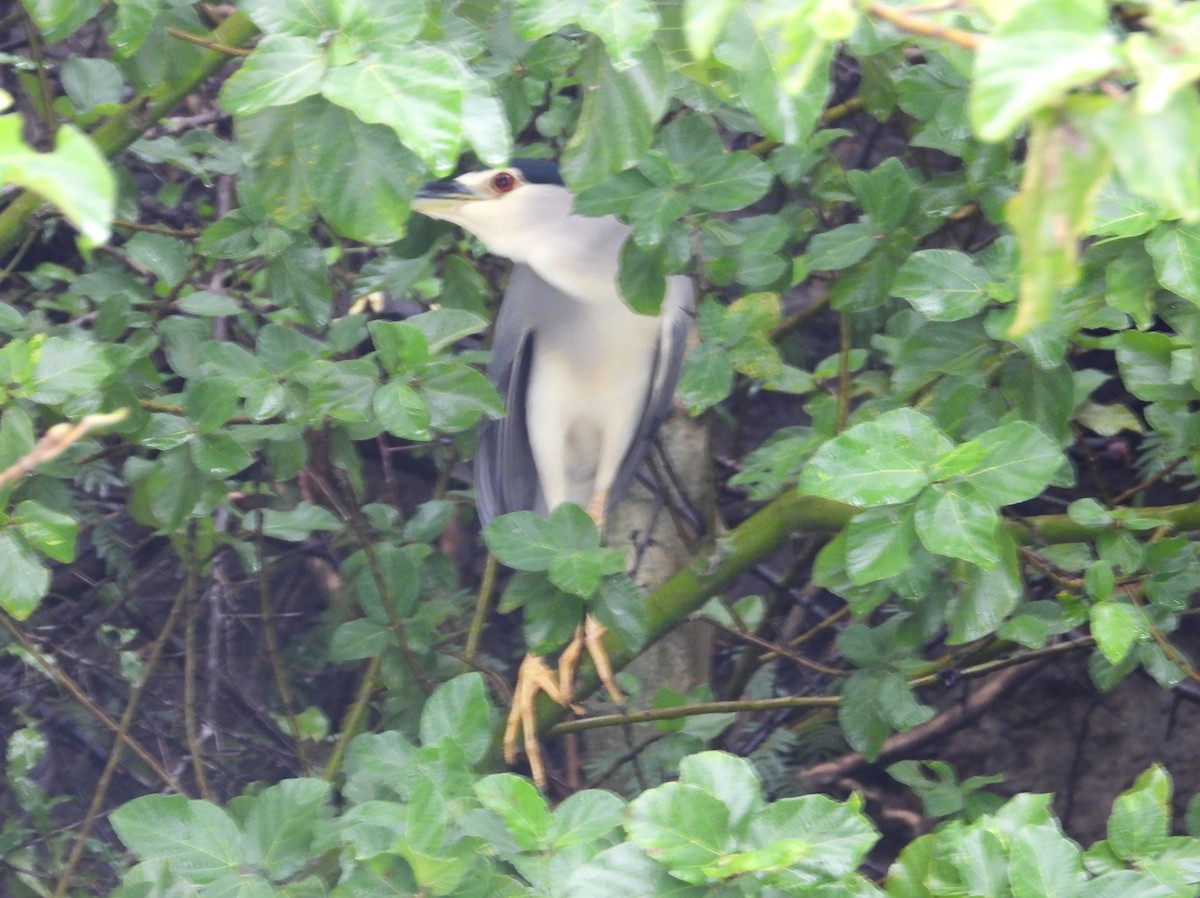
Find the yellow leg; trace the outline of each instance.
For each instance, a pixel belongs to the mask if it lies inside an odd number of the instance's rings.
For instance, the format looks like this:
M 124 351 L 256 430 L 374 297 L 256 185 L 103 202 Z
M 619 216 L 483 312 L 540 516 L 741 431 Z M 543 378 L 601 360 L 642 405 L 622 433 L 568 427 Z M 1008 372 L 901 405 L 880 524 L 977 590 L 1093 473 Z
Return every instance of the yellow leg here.
M 510 765 L 515 762 L 517 737 L 523 733 L 523 743 L 534 781 L 540 788 L 546 785 L 545 767 L 537 738 L 536 699 L 538 693 L 543 690 L 551 699 L 565 707 L 570 707 L 569 698 L 564 698 L 559 680 L 540 657 L 528 654 L 520 666 L 512 704 L 506 725 L 503 743 L 505 760 Z
M 519 670 L 512 706 L 507 719 L 503 743 L 505 760 L 509 764 L 514 763 L 517 751 L 517 739 L 521 736 L 533 779 L 540 789 L 547 785 L 545 767 L 537 737 L 536 700 L 538 692 L 545 692 L 554 702 L 582 714 L 583 709 L 572 702 L 576 673 L 582 653 L 586 649 L 606 690 L 616 703 L 624 705 L 624 698 L 616 683 L 611 662 L 602 644 L 606 629 L 589 614 L 560 656 L 557 677 L 540 657 L 528 653 Z M 587 507 L 587 512 L 603 535 L 608 499 L 607 489 L 594 494 Z

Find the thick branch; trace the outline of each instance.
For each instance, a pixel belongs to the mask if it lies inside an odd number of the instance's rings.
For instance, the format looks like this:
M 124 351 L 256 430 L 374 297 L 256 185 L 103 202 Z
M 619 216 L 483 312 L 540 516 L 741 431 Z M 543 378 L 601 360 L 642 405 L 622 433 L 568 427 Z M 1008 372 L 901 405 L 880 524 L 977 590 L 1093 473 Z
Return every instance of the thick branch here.
M 835 533 L 851 519 L 858 509 L 843 504 L 792 492 L 780 497 L 721 538 L 707 556 L 697 559 L 647 598 L 648 645 L 657 641 L 724 587 L 792 535 L 803 533 Z M 1066 515 L 1048 515 L 1003 522 L 1002 526 L 1020 544 L 1045 544 L 1075 542 L 1092 538 L 1107 528 L 1080 524 Z M 1164 520 L 1177 531 L 1200 529 L 1200 501 L 1181 505 L 1123 510 L 1130 518 Z M 563 718 L 565 710 L 547 699 L 539 704 L 539 731 L 543 731 Z M 605 642 L 616 670 L 625 667 L 636 655 L 615 645 L 611 637 Z M 597 687 L 595 671 L 586 665 L 580 669 L 576 695 L 586 695 Z

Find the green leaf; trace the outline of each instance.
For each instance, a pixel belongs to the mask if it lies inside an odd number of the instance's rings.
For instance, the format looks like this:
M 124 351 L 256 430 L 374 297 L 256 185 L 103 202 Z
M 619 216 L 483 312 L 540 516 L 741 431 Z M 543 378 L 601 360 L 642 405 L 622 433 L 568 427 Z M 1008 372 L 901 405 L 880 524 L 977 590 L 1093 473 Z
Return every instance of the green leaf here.
M 475 764 L 484 758 L 491 745 L 492 711 L 481 674 L 473 672 L 459 676 L 440 685 L 425 703 L 420 720 L 420 738 L 423 745 L 433 746 L 446 739 L 460 747 L 468 764 Z
M 211 433 L 224 426 L 237 411 L 239 403 L 236 383 L 232 378 L 216 375 L 188 381 L 183 397 L 184 410 L 192 427 L 199 433 Z
M 844 683 L 838 708 L 839 723 L 848 743 L 870 761 L 877 758 L 885 740 L 893 732 L 881 704 L 880 691 L 885 678 L 879 671 L 861 670 L 854 673 Z
M 1145 247 L 1153 262 L 1155 275 L 1162 286 L 1195 304 L 1200 306 L 1200 223 L 1186 224 L 1169 222 L 1158 225 L 1146 240 Z
M 212 479 L 217 480 L 232 476 L 246 469 L 255 461 L 255 457 L 239 439 L 226 430 L 219 430 L 215 432 L 199 434 L 188 442 L 188 451 L 195 470 Z
M 235 115 L 251 114 L 267 107 L 288 105 L 320 92 L 327 65 L 326 56 L 314 38 L 282 35 L 265 36 L 238 70 L 223 83 L 219 97 L 220 104 L 227 111 Z
M 436 309 L 410 317 L 403 323 L 423 333 L 429 353 L 436 354 L 467 336 L 482 332 L 487 328 L 488 322 L 480 316 L 470 312 L 456 309 Z
M 644 792 L 629 804 L 626 829 L 633 844 L 662 862 L 673 876 L 686 882 L 699 883 L 705 880 L 704 868 L 716 863 L 730 846 L 729 811 L 725 804 L 704 788 L 681 783 L 667 783 Z
M 913 552 L 917 544 L 917 533 L 914 525 L 912 509 L 907 507 L 899 510 L 889 508 L 869 509 L 855 516 L 846 527 L 846 569 L 853 584 L 860 585 L 899 575 L 910 568 L 913 562 Z
M 715 342 L 703 342 L 694 348 L 685 362 L 678 389 L 681 398 L 691 414 L 696 415 L 719 402 L 729 395 L 733 385 L 734 369 L 727 350 Z
M 1025 593 L 1015 543 L 1008 534 L 1001 529 L 994 540 L 1000 562 L 986 568 L 973 565 L 955 575 L 959 590 L 952 600 L 947 612 L 949 628 L 948 643 L 956 645 L 971 642 L 993 633 L 1017 607 Z
M 296 165 L 302 170 L 307 187 L 323 218 L 342 235 L 367 243 L 382 244 L 400 239 L 405 233 L 411 200 L 425 177 L 425 172 L 419 158 L 398 140 L 394 131 L 382 125 L 365 123 L 348 110 L 331 103 L 312 101 L 296 107 L 294 127 L 304 137 L 296 144 Z
M 605 576 L 594 595 L 589 598 L 589 611 L 606 630 L 613 634 L 622 646 L 631 651 L 636 651 L 644 646 L 648 635 L 647 626 L 647 612 L 645 595 L 632 578 L 622 573 L 625 564 L 623 556 L 621 562 L 621 571 L 614 571 L 617 576 Z
M 86 59 L 81 56 L 74 56 L 62 65 L 62 87 L 78 112 L 86 112 L 110 104 L 120 103 L 125 87 L 125 80 L 121 78 L 121 70 L 108 59 Z
M 770 187 L 773 178 L 769 166 L 748 152 L 736 152 L 713 156 L 697 165 L 693 174 L 693 181 L 688 195 L 694 207 L 713 212 L 726 212 L 741 209 L 760 199 Z
M 1119 665 L 1138 642 L 1149 638 L 1149 630 L 1143 613 L 1131 605 L 1116 601 L 1107 601 L 1094 604 L 1090 607 L 1091 632 L 1101 653 L 1111 665 Z
M 298 542 L 308 539 L 315 531 L 337 531 L 343 528 L 342 522 L 328 509 L 302 500 L 292 510 L 263 509 L 254 511 L 246 516 L 246 527 L 252 530 L 258 527 L 260 520 L 263 534 L 268 537 L 294 542 Z
M 232 819 L 224 810 L 208 802 L 188 799 L 179 795 L 145 795 L 123 805 L 110 815 L 109 820 L 122 842 L 143 861 L 162 860 L 168 863 L 172 871 L 189 883 L 203 885 L 214 882 L 223 875 L 236 873 L 246 861 L 244 836 Z
M 377 420 L 388 432 L 405 439 L 424 442 L 433 438 L 429 408 L 418 390 L 410 385 L 390 380 L 375 391 L 372 398 L 372 407 Z
M 1192 221 L 1200 212 L 1200 102 L 1193 91 L 1183 90 L 1175 93 L 1163 109 L 1151 113 L 1127 102 L 1113 102 L 1093 123 L 1096 132 L 1109 150 L 1123 186 L 1131 195 L 1120 204 L 1121 214 L 1114 222 L 1110 216 L 1107 226 L 1125 233 L 1142 233 L 1149 228 L 1142 225 L 1150 215 L 1150 226 L 1161 218 L 1183 217 Z M 1148 211 L 1146 201 L 1152 204 Z
M 689 52 L 695 59 L 703 61 L 709 57 L 728 19 L 739 6 L 738 0 L 684 0 L 684 30 Z
M 55 43 L 64 39 L 80 28 L 101 9 L 101 0 L 22 0 L 22 4 L 42 35 L 42 39 L 48 43 Z
M 730 831 L 736 833 L 753 821 L 764 809 L 761 785 L 752 765 L 747 760 L 725 752 L 707 751 L 683 758 L 679 766 L 680 782 L 705 789 L 724 804 L 728 810 Z
M 429 373 L 420 386 L 420 392 L 430 412 L 430 427 L 445 432 L 459 432 L 473 427 L 481 417 L 498 418 L 504 415 L 503 404 L 495 388 L 480 371 L 457 363 L 450 363 L 436 373 Z
M 30 397 L 36 402 L 51 405 L 61 404 L 74 397 L 94 392 L 113 370 L 101 345 L 86 340 L 50 336 L 40 346 Z
M 579 845 L 590 845 L 603 838 L 621 825 L 626 802 L 613 793 L 594 789 L 574 793 L 555 808 L 550 826 L 543 838 L 556 849 L 560 850 Z
M 979 491 L 992 506 L 1001 506 L 1015 504 L 1041 495 L 1063 463 L 1063 454 L 1053 441 L 1033 425 L 1023 421 L 1016 421 L 984 432 L 974 441 L 986 449 L 986 455 L 963 477 Z
M 917 188 L 917 184 L 907 168 L 899 158 L 891 157 L 869 171 L 855 170 L 847 171 L 847 179 L 862 205 L 863 209 L 878 230 L 885 232 L 901 226 L 905 220 Z
M 653 859 L 631 842 L 623 842 L 601 852 L 589 861 L 573 870 L 567 879 L 564 891 L 566 898 L 612 898 L 617 895 L 626 898 L 705 898 L 709 890 L 687 884 L 669 874 L 662 864 Z
M 1052 895 L 1056 898 L 1073 898 L 1080 893 L 1085 879 L 1078 847 L 1051 825 L 1024 827 L 1013 835 L 1010 857 L 1009 877 L 1013 898 L 1042 898 Z
M 354 63 L 330 69 L 322 84 L 322 93 L 330 101 L 351 110 L 366 123 L 385 125 L 393 129 L 400 140 L 436 172 L 448 172 L 455 163 L 463 140 L 462 115 L 464 96 L 464 70 L 460 61 L 442 48 L 421 44 L 393 46 Z
M 49 590 L 50 580 L 49 570 L 42 564 L 33 548 L 17 534 L 0 530 L 0 568 L 6 573 L 0 580 L 0 607 L 18 621 L 25 620 L 33 613 Z
M 605 576 L 623 572 L 625 568 L 625 551 L 621 549 L 592 548 L 588 549 L 579 549 L 557 554 L 551 562 L 547 570 L 550 581 L 561 590 L 581 598 L 587 598 L 596 593 L 601 581 Z
M 970 317 L 981 311 L 988 301 L 987 284 L 990 278 L 988 272 L 974 262 L 970 256 L 954 250 L 933 249 L 916 252 L 902 265 L 892 286 L 893 294 L 908 301 L 928 319 L 949 321 Z
M 600 536 L 591 518 L 580 508 L 572 503 L 566 503 L 555 510 L 549 518 L 528 511 L 516 512 L 500 516 L 488 524 L 483 534 L 489 550 L 502 563 L 517 570 L 528 571 L 546 571 L 559 555 L 574 549 L 595 549 L 600 547 Z
M 302 314 L 310 324 L 323 325 L 329 322 L 332 297 L 328 266 L 323 251 L 309 238 L 293 242 L 273 259 L 268 269 L 269 288 L 275 300 L 290 305 Z
M 546 800 L 532 783 L 521 777 L 506 772 L 484 777 L 474 784 L 473 791 L 483 806 L 499 815 L 504 821 L 512 837 L 521 849 L 528 852 L 535 852 L 545 849 L 552 824 L 552 819 Z
M 897 504 L 913 497 L 930 483 L 929 469 L 939 456 L 952 449 L 952 444 L 927 417 L 912 409 L 902 408 L 884 414 L 872 421 L 852 427 L 819 447 L 801 476 L 801 489 L 809 494 L 861 506 Z
M 57 512 L 34 500 L 26 499 L 18 504 L 13 512 L 18 532 L 37 551 L 58 562 L 71 563 L 75 558 L 78 523 L 71 516 Z
M 969 108 L 972 126 L 983 141 L 998 141 L 1010 137 L 1018 127 L 1040 110 L 1061 100 L 1071 89 L 1087 85 L 1122 66 L 1113 35 L 1101 23 L 1090 29 L 1080 23 L 1055 22 L 1046 28 L 1040 28 L 1038 18 L 1029 14 L 1027 26 L 1022 22 L 1031 8 L 1028 4 L 1012 21 L 1008 33 L 998 32 L 981 43 L 974 57 L 974 79 L 970 95 Z M 1048 4 L 1061 10 L 1080 5 L 1081 0 L 1051 0 Z
M 58 207 L 87 238 L 98 245 L 107 241 L 115 212 L 116 186 L 114 175 L 103 155 L 89 137 L 70 124 L 62 124 L 56 131 L 54 152 L 38 154 L 25 145 L 21 137 L 22 117 L 15 113 L 0 115 L 0 184 L 13 183 L 33 191 Z
M 263 790 L 256 798 L 245 821 L 247 852 L 264 872 L 274 880 L 281 881 L 301 871 L 313 860 L 313 841 L 322 818 L 328 815 L 331 785 L 323 780 L 312 778 L 283 780 Z
M 1167 846 L 1171 830 L 1171 801 L 1172 785 L 1167 772 L 1156 763 L 1140 775 L 1131 788 L 1116 798 L 1107 825 L 1108 844 L 1115 856 L 1134 865 L 1159 856 Z
M 563 176 L 575 191 L 603 182 L 608 176 L 636 164 L 651 144 L 655 127 L 665 110 L 668 95 L 664 62 L 655 48 L 649 47 L 639 55 L 637 63 L 620 71 L 616 70 L 600 43 L 593 43 L 585 52 L 579 68 L 579 75 L 586 88 L 576 128 L 564 151 L 562 162 Z
M 879 236 L 873 224 L 865 222 L 861 222 L 841 226 L 815 235 L 809 242 L 806 254 L 810 269 L 818 271 L 845 269 L 865 258 L 878 243 Z
M 791 876 L 782 881 L 800 884 L 815 884 L 851 875 L 861 864 L 879 836 L 872 824 L 861 812 L 861 803 L 856 797 L 843 804 L 824 795 L 807 795 L 778 800 L 766 806 L 750 820 L 747 843 L 765 849 L 772 843 L 781 841 L 802 842 L 808 845 L 807 855 L 792 864 Z
M 340 624 L 331 637 L 329 647 L 329 661 L 339 663 L 375 657 L 390 646 L 395 644 L 395 638 L 389 629 L 365 617 Z

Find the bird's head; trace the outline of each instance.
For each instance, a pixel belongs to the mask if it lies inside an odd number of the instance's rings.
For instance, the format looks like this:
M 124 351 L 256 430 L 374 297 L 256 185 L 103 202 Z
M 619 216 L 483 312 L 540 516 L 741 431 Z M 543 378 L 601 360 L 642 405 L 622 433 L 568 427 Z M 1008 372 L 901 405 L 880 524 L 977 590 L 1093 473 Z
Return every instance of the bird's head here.
M 572 196 L 563 183 L 556 164 L 542 160 L 515 160 L 507 167 L 467 173 L 454 178 L 432 182 L 419 190 L 412 204 L 414 210 L 427 216 L 456 224 L 476 235 L 493 254 L 528 263 L 544 240 L 552 239 L 556 228 L 561 228 L 571 214 Z

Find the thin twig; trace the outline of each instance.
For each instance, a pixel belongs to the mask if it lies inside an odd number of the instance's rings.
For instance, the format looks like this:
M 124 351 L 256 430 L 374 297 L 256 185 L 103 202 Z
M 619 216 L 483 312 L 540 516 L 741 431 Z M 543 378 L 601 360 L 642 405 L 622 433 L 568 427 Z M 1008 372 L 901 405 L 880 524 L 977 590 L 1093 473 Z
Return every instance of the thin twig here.
M 246 57 L 251 55 L 251 50 L 229 46 L 200 35 L 196 35 L 176 27 L 166 27 L 166 33 L 177 38 L 219 53 L 234 57 Z
M 942 39 L 971 50 L 978 50 L 984 39 L 983 35 L 950 26 L 945 26 L 913 16 L 909 10 L 903 10 L 881 3 L 871 3 L 867 9 L 870 14 L 889 23 L 900 30 L 921 36 Z
M 74 424 L 60 423 L 51 427 L 35 445 L 31 451 L 0 473 L 0 488 L 29 473 L 39 466 L 56 458 L 72 445 L 92 430 L 117 424 L 127 417 L 127 409 L 120 409 L 111 413 L 86 415 Z
M 177 595 L 159 635 L 151 645 L 141 672 L 141 676 L 131 692 L 119 724 L 114 724 L 82 691 L 64 672 L 51 667 L 6 615 L 0 615 L 0 623 L 19 640 L 24 648 L 39 659 L 39 663 L 91 713 L 106 726 L 115 729 L 116 736 L 109 756 L 52 897 L 63 898 L 81 860 L 91 832 L 104 804 L 109 786 L 121 759 L 124 747 L 128 747 L 177 793 L 188 795 L 181 785 L 128 733 L 136 712 L 169 638 L 185 605 L 189 592 L 183 587 Z

